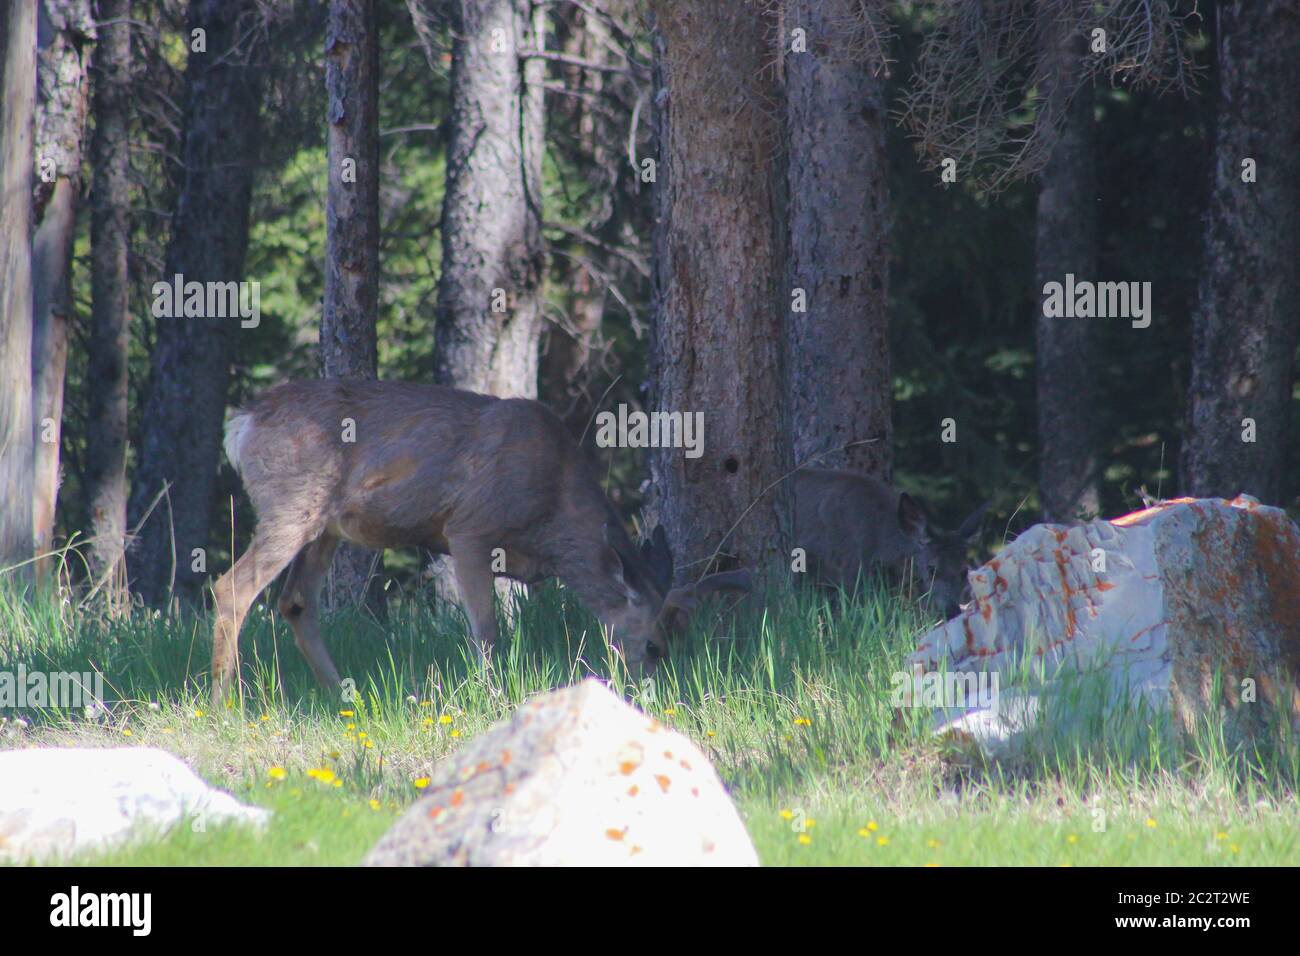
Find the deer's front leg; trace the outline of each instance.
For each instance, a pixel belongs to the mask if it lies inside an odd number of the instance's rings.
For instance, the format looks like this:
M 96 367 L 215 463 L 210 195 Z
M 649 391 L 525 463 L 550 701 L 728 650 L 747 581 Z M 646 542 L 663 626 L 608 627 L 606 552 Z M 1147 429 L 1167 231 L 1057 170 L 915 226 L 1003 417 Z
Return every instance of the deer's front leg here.
M 449 539 L 448 545 L 463 606 L 470 620 L 474 639 L 485 659 L 489 659 L 497 638 L 497 626 L 494 603 L 495 593 L 494 576 L 491 565 L 491 549 L 479 541 L 472 539 Z

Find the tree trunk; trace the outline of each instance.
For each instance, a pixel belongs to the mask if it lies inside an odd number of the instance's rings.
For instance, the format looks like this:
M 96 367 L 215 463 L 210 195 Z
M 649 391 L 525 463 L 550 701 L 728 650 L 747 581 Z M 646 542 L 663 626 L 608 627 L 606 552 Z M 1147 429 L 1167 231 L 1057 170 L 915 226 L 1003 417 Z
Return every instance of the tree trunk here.
M 546 326 L 539 375 L 539 397 L 563 420 L 575 438 L 582 438 L 600 395 L 591 393 L 592 346 L 600 332 L 608 291 L 605 283 L 594 279 L 589 249 L 580 246 L 585 256 L 556 256 L 552 266 L 565 321 Z M 582 228 L 615 245 L 627 220 L 617 215 L 620 164 L 627 164 L 624 156 L 610 156 L 609 144 L 618 145 L 627 134 L 627 116 L 609 113 L 607 86 L 610 74 L 571 63 L 560 65 L 565 90 L 579 95 L 556 95 L 548 105 L 552 119 L 572 138 L 575 161 L 579 163 L 593 192 L 603 197 L 598 212 Z M 607 20 L 576 6 L 564 5 L 555 11 L 556 31 L 563 54 L 580 62 L 617 66 L 622 59 L 616 55 L 617 41 Z M 625 0 L 605 0 L 600 7 L 612 15 L 627 14 Z
M 1222 0 L 1218 6 L 1217 42 L 1219 89 L 1213 182 L 1193 333 L 1193 352 L 1186 430 L 1182 452 L 1182 487 L 1188 495 L 1230 497 L 1245 491 L 1268 503 L 1279 504 L 1285 462 L 1300 292 L 1297 274 L 1300 191 L 1300 37 L 1300 12 L 1293 0 Z M 1244 181 L 1246 159 L 1254 161 L 1256 182 Z
M 1062 20 L 1045 14 L 1039 18 L 1038 50 L 1048 84 L 1044 92 L 1045 108 L 1062 112 L 1059 136 L 1041 176 L 1036 225 L 1036 289 L 1051 281 L 1064 283 L 1069 273 L 1082 280 L 1097 281 L 1098 224 L 1092 88 L 1080 80 L 1082 60 L 1086 53 L 1085 38 Z M 1036 370 L 1039 446 L 1039 492 L 1044 521 L 1069 522 L 1083 516 L 1096 516 L 1100 509 L 1093 380 L 1095 375 L 1093 319 L 1043 316 L 1041 309 L 1036 321 Z
M 379 50 L 376 0 L 331 0 L 325 44 L 328 135 L 327 235 L 323 313 L 320 332 L 321 372 L 327 378 L 375 379 L 377 375 L 376 323 L 378 307 L 379 245 L 379 139 L 378 126 Z M 364 601 L 375 609 L 383 603 L 382 554 L 344 542 L 335 553 L 324 596 L 326 607 L 332 609 Z
M 853 0 L 795 0 L 787 6 L 785 27 L 806 30 L 807 51 L 785 53 L 789 184 L 789 261 L 785 306 L 789 311 L 789 369 L 794 460 L 853 470 L 889 481 L 892 455 L 892 395 L 887 304 L 888 272 L 888 202 L 884 78 L 839 48 L 843 26 L 852 14 Z
M 103 21 L 115 21 L 101 29 L 96 56 L 93 109 L 95 120 L 91 206 L 92 306 L 86 390 L 95 397 L 88 405 L 85 495 L 93 530 L 92 573 L 96 582 L 106 582 L 111 600 L 122 594 L 124 538 L 126 534 L 129 312 L 128 295 L 129 211 L 129 88 L 131 68 L 130 0 L 103 0 L 98 10 Z
M 460 0 L 453 10 L 454 45 L 446 194 L 442 219 L 442 269 L 438 291 L 435 376 L 440 383 L 501 396 L 536 397 L 544 257 L 541 233 L 541 168 L 544 143 L 544 61 L 534 57 L 520 60 L 520 50 L 542 49 L 545 35 L 544 9 L 528 0 Z
M 174 587 L 183 596 L 195 596 L 206 577 L 208 545 L 230 368 L 240 317 L 188 316 L 177 306 L 157 319 L 150 383 L 143 416 L 142 441 L 129 512 L 137 523 L 164 488 L 168 490 L 141 530 L 139 553 L 131 560 L 133 585 L 150 604 L 166 603 Z M 246 51 L 234 49 L 237 42 L 248 42 L 246 16 L 256 15 L 253 0 L 191 0 L 188 35 L 199 27 L 206 31 L 206 52 L 190 51 L 186 73 L 187 88 L 182 151 L 184 170 L 161 281 L 170 283 L 178 273 L 185 282 L 236 282 L 242 278 L 248 237 L 249 206 L 257 148 L 259 87 L 256 71 L 242 61 Z
M 0 569 L 29 560 L 33 556 L 32 327 L 32 266 L 30 238 L 37 35 L 35 3 L 26 2 L 8 3 L 0 12 L 0 224 L 0 364 L 0 490 Z M 17 572 L 21 580 L 30 577 L 29 571 Z
M 47 555 L 52 551 L 60 469 L 60 442 L 69 324 L 71 312 L 70 267 L 76 223 L 88 89 L 88 60 L 95 29 L 88 0 L 44 0 L 38 12 L 37 108 L 35 118 L 35 147 L 38 166 L 34 207 L 35 232 L 32 250 L 33 292 L 32 368 L 34 449 L 33 533 L 38 575 L 45 578 L 53 564 Z
M 687 458 L 684 448 L 664 448 L 650 453 L 659 514 L 685 579 L 700 575 L 716 549 L 736 562 L 763 572 L 786 562 L 790 527 L 789 471 L 792 465 L 783 341 L 788 301 L 778 286 L 783 284 L 781 209 L 784 173 L 777 159 L 781 146 L 781 126 L 775 114 L 781 96 L 777 81 L 763 68 L 771 53 L 765 42 L 768 23 L 749 5 L 659 1 L 653 5 L 656 22 L 658 159 L 655 188 L 655 302 L 653 362 L 659 411 L 704 415 L 704 439 L 700 456 Z

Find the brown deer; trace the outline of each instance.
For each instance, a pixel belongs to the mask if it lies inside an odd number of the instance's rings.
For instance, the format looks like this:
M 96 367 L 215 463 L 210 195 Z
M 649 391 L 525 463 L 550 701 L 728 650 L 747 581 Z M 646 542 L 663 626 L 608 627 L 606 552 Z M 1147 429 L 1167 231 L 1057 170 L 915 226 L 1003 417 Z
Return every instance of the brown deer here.
M 632 544 L 580 450 L 557 417 L 536 401 L 498 398 L 440 386 L 395 382 L 315 380 L 277 385 L 226 423 L 225 450 L 242 479 L 259 518 L 251 545 L 214 587 L 216 617 L 212 666 L 213 696 L 223 698 L 238 667 L 238 631 L 251 603 L 285 567 L 290 567 L 277 608 L 291 623 L 297 644 L 322 686 L 338 687 L 339 675 L 321 639 L 318 626 L 318 592 L 340 540 L 371 548 L 421 547 L 450 557 L 474 639 L 484 655 L 489 655 L 497 637 L 494 576 L 504 576 L 526 583 L 557 576 L 610 629 L 632 674 L 649 673 L 668 652 L 667 637 L 702 596 L 721 589 L 748 590 L 745 571 L 713 574 L 691 585 L 671 588 L 672 559 L 662 528 L 638 551 Z
M 934 527 L 917 500 L 877 479 L 846 471 L 804 468 L 795 474 L 795 543 L 806 551 L 813 576 L 830 585 L 851 588 L 875 566 L 897 574 L 910 559 L 932 606 L 949 618 L 958 614 L 968 567 L 966 551 L 978 533 L 987 502 L 969 516 L 955 534 Z

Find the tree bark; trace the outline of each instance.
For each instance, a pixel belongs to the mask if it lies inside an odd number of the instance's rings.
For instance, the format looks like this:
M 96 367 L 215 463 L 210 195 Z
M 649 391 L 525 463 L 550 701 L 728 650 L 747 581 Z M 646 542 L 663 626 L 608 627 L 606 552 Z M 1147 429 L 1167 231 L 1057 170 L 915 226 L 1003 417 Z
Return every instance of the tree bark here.
M 1193 353 L 1182 461 L 1182 487 L 1187 495 L 1231 497 L 1243 492 L 1279 505 L 1286 454 L 1300 292 L 1297 273 L 1300 191 L 1300 43 L 1300 12 L 1292 0 L 1222 0 L 1218 6 L 1217 48 L 1219 85 L 1213 181 L 1197 304 L 1193 320 Z M 1254 160 L 1256 182 L 1243 182 L 1243 160 Z M 1248 418 L 1254 423 L 1254 441 L 1247 441 Z
M 178 317 L 176 310 L 157 318 L 149 388 L 144 410 L 141 448 L 129 512 L 137 523 L 164 488 L 168 490 L 141 530 L 138 553 L 129 557 L 133 586 L 152 604 L 166 603 L 174 587 L 181 596 L 194 597 L 207 576 L 196 568 L 195 550 L 202 549 L 205 570 L 227 389 L 240 318 Z M 206 31 L 206 52 L 190 51 L 186 72 L 187 88 L 182 153 L 184 171 L 161 281 L 169 282 L 179 273 L 186 282 L 234 282 L 242 279 L 248 236 L 248 216 L 258 138 L 259 85 L 256 70 L 245 64 L 237 42 L 248 42 L 240 20 L 255 13 L 252 0 L 191 0 L 188 34 L 199 27 Z
M 563 54 L 576 61 L 558 66 L 566 91 L 583 95 L 555 95 L 548 105 L 550 117 L 571 137 L 573 156 L 594 194 L 601 196 L 600 205 L 581 227 L 603 241 L 618 245 L 621 231 L 631 226 L 621 209 L 619 176 L 628 159 L 617 154 L 627 133 L 628 115 L 613 112 L 609 73 L 577 65 L 583 63 L 616 66 L 620 63 L 617 38 L 606 19 L 578 7 L 565 5 L 555 10 L 556 34 Z M 559 415 L 575 438 L 582 438 L 600 395 L 592 393 L 592 347 L 600 333 L 608 292 L 606 283 L 593 277 L 593 250 L 581 243 L 582 256 L 555 256 L 552 267 L 564 313 L 563 323 L 552 321 L 545 330 L 539 373 L 539 398 Z M 605 0 L 600 8 L 615 17 L 628 13 L 625 0 Z
M 1064 283 L 1067 272 L 1082 280 L 1097 281 L 1098 222 L 1096 165 L 1092 88 L 1080 80 L 1087 39 L 1064 20 L 1044 13 L 1039 19 L 1038 47 L 1041 67 L 1048 79 L 1043 95 L 1046 109 L 1062 111 L 1060 132 L 1040 179 L 1035 240 L 1037 290 L 1052 281 Z M 1093 381 L 1096 375 L 1092 318 L 1050 318 L 1040 312 L 1036 321 L 1036 374 L 1039 447 L 1039 493 L 1044 521 L 1068 522 L 1100 512 L 1099 481 Z
M 110 596 L 121 594 L 116 579 L 123 576 L 122 562 L 126 528 L 127 484 L 129 303 L 129 104 L 131 67 L 130 0 L 102 0 L 99 10 L 103 21 L 115 21 L 102 28 L 97 51 L 93 109 L 95 118 L 91 211 L 92 301 L 87 390 L 96 397 L 88 406 L 85 494 L 94 536 L 91 568 L 96 582 L 110 581 Z
M 320 334 L 321 368 L 325 378 L 375 379 L 377 375 L 377 321 L 379 272 L 379 50 L 376 0 L 331 0 L 325 41 L 328 142 L 327 234 L 324 303 Z M 326 607 L 335 608 L 364 601 L 377 610 L 383 603 L 382 554 L 345 543 L 336 551 L 325 591 Z
M 884 78 L 837 47 L 843 26 L 852 14 L 853 0 L 793 0 L 786 8 L 786 30 L 805 29 L 807 52 L 785 52 L 786 76 L 789 198 L 788 285 L 784 304 L 789 311 L 789 368 L 793 446 L 795 461 L 853 470 L 889 481 L 892 456 L 892 390 L 887 303 L 888 277 L 888 202 Z
M 37 576 L 46 577 L 51 569 L 55 518 L 60 477 L 60 444 L 69 324 L 71 312 L 70 267 L 76 223 L 88 89 L 88 60 L 95 30 L 88 0 L 43 0 L 38 13 L 37 108 L 35 118 L 35 146 L 38 168 L 34 198 L 35 233 L 32 245 L 33 293 L 32 361 L 34 482 L 33 529 Z
M 8 3 L 0 13 L 0 223 L 0 375 L 0 497 L 0 569 L 29 560 L 33 554 L 33 510 L 32 321 L 33 317 L 32 264 L 30 240 L 37 36 L 35 3 Z M 30 578 L 30 569 L 16 573 L 20 579 Z
M 502 396 L 536 397 L 544 257 L 541 230 L 541 168 L 544 143 L 544 61 L 534 57 L 520 59 L 520 50 L 542 50 L 545 36 L 544 9 L 528 0 L 462 0 L 453 7 L 454 45 L 446 194 L 442 219 L 442 263 L 437 306 L 435 377 L 439 383 Z
M 658 411 L 704 414 L 704 441 L 700 457 L 687 458 L 682 448 L 659 449 L 650 455 L 659 513 L 684 579 L 697 577 L 718 548 L 728 559 L 763 572 L 785 563 L 790 531 L 790 481 L 784 480 L 792 465 L 783 341 L 788 302 L 778 287 L 784 280 L 782 204 L 784 172 L 776 160 L 781 149 L 780 90 L 777 80 L 763 68 L 769 57 L 766 20 L 748 5 L 661 1 L 652 5 L 656 22 L 658 160 L 655 188 L 655 277 L 653 363 Z

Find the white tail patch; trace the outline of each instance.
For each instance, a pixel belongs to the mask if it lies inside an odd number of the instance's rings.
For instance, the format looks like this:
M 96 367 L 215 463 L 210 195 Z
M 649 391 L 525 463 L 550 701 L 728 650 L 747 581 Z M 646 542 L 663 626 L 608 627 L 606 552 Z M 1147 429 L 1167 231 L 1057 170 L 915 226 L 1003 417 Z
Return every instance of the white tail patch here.
M 253 426 L 253 418 L 251 414 L 246 412 L 239 412 L 230 418 L 225 425 L 223 446 L 227 457 L 237 473 L 242 474 L 243 468 L 241 460 L 244 446 Z

